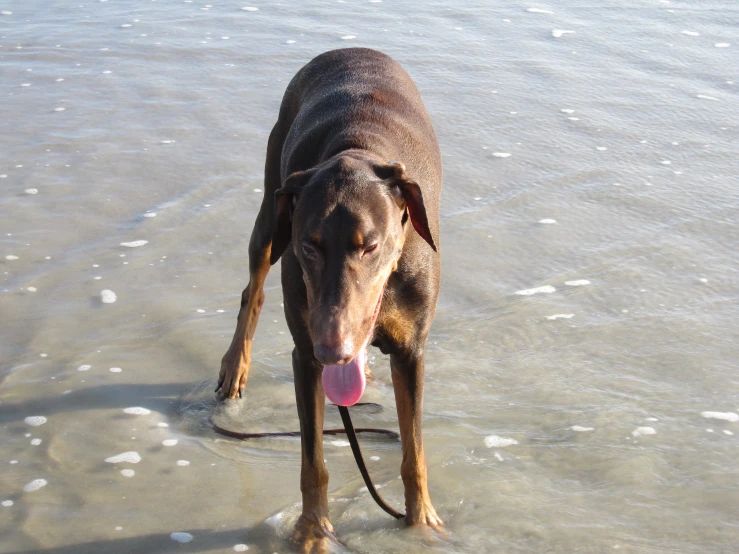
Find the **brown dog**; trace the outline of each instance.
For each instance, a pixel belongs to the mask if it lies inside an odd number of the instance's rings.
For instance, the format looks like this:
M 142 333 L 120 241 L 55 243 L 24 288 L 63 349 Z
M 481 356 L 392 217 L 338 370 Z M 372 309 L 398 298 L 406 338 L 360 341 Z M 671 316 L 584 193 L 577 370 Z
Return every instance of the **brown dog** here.
M 265 165 L 265 193 L 249 245 L 250 282 L 243 293 L 236 331 L 231 346 L 223 358 L 218 382 L 221 398 L 235 398 L 245 386 L 250 365 L 251 344 L 264 298 L 263 285 L 270 266 L 282 257 L 282 281 L 286 319 L 295 344 L 292 357 L 302 445 L 301 489 L 304 503 L 293 537 L 303 552 L 322 551 L 336 540 L 329 518 L 327 494 L 328 474 L 324 463 L 322 436 L 325 391 L 331 400 L 346 406 L 357 402 L 364 389 L 367 346 L 371 344 L 390 356 L 402 444 L 401 476 L 404 481 L 407 525 L 443 526 L 429 499 L 421 427 L 425 344 L 434 315 L 440 280 L 439 237 L 439 200 L 443 175 L 437 138 L 415 85 L 402 67 L 390 57 L 369 49 L 355 48 L 330 51 L 317 57 L 300 70 L 288 86 L 281 105 L 278 121 L 270 134 Z

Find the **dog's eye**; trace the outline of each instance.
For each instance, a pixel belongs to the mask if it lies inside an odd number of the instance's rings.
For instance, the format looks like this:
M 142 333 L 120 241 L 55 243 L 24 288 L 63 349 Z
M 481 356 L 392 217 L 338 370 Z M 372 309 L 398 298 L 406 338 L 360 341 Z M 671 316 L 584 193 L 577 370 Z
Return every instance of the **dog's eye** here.
M 370 247 L 365 248 L 363 255 L 369 254 L 376 250 L 378 246 L 378 243 L 375 243 L 369 246 Z
M 307 244 L 303 244 L 302 249 L 303 253 L 307 258 L 314 259 L 316 258 L 316 250 L 311 246 Z

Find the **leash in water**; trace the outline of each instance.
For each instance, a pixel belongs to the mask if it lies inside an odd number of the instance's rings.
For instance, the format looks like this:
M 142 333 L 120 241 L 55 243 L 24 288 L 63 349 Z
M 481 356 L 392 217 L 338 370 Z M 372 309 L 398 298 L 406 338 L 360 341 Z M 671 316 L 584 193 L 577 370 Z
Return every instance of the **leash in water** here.
M 338 407 L 355 460 L 365 483 L 372 497 L 381 509 L 396 519 L 404 518 L 406 514 L 401 514 L 389 506 L 382 498 L 377 491 L 370 477 L 365 465 L 353 426 L 347 406 L 338 406 Z
M 350 416 L 348 408 L 344 406 L 337 406 L 345 429 L 323 429 L 323 435 L 330 435 L 346 434 L 350 444 L 356 463 L 370 494 L 381 509 L 396 519 L 402 519 L 406 515 L 396 511 L 387 504 L 378 493 L 365 466 L 357 438 L 356 433 L 371 433 L 385 435 L 399 440 L 399 436 L 396 432 L 385 429 L 373 428 L 354 428 Z M 212 415 L 208 421 L 216 433 L 240 440 L 245 440 L 257 438 L 280 437 L 295 437 L 300 436 L 300 431 L 286 432 L 245 433 L 233 431 L 223 428 L 216 424 Z M 376 405 L 369 403 L 360 403 L 355 405 Z

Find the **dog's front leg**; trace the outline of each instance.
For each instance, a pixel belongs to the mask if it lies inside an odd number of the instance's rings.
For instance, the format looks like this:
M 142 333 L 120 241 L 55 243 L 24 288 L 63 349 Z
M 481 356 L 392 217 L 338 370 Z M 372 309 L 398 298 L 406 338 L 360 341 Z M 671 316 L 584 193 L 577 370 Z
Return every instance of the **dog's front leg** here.
M 299 353 L 297 347 L 293 352 L 293 365 L 297 407 L 300 421 L 302 458 L 301 463 L 301 489 L 303 502 L 301 515 L 293 533 L 292 540 L 302 553 L 318 553 L 330 551 L 332 543 L 338 542 L 329 519 L 327 490 L 328 484 L 328 475 L 323 456 L 323 430 L 325 399 L 321 381 L 322 367 L 315 359 L 312 353 Z
M 439 531 L 444 524 L 436 512 L 429 497 L 427 481 L 427 468 L 424 453 L 422 435 L 423 384 L 424 370 L 423 353 L 412 352 L 405 354 L 392 354 L 391 359 L 392 379 L 395 393 L 402 446 L 402 455 L 401 476 L 404 484 L 406 508 L 406 525 L 425 525 Z

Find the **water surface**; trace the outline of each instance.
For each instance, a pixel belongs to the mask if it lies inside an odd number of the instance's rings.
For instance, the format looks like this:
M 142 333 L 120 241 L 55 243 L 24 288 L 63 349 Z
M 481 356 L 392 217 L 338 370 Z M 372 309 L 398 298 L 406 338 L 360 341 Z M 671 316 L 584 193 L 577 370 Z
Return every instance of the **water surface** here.
M 0 2 L 0 248 L 2 335 L 0 357 L 0 552 L 60 554 L 170 552 L 288 551 L 285 539 L 299 512 L 299 441 L 290 439 L 244 443 L 220 438 L 207 426 L 219 362 L 229 343 L 247 273 L 247 244 L 260 201 L 266 141 L 287 82 L 311 57 L 335 47 L 370 46 L 398 58 L 418 84 L 439 136 L 445 168 L 441 229 L 443 284 L 428 348 L 424 427 L 432 498 L 453 539 L 429 545 L 373 505 L 342 438 L 326 438 L 332 523 L 352 552 L 571 552 L 698 553 L 734 552 L 739 541 L 738 349 L 739 72 L 739 8 L 734 2 L 630 1 L 591 3 L 332 1 L 327 2 L 80 1 Z M 297 429 L 289 337 L 282 312 L 278 271 L 271 271 L 245 400 L 218 416 L 240 430 Z M 367 439 L 363 445 L 373 478 L 391 505 L 402 506 L 399 444 Z M 375 351 L 372 365 L 380 384 L 368 388 L 364 399 L 384 405 L 382 413 L 356 412 L 356 425 L 397 427 L 387 360 Z M 326 426 L 339 426 L 338 414 L 328 413 Z M 103 290 L 115 293 L 115 303 L 102 302 Z

